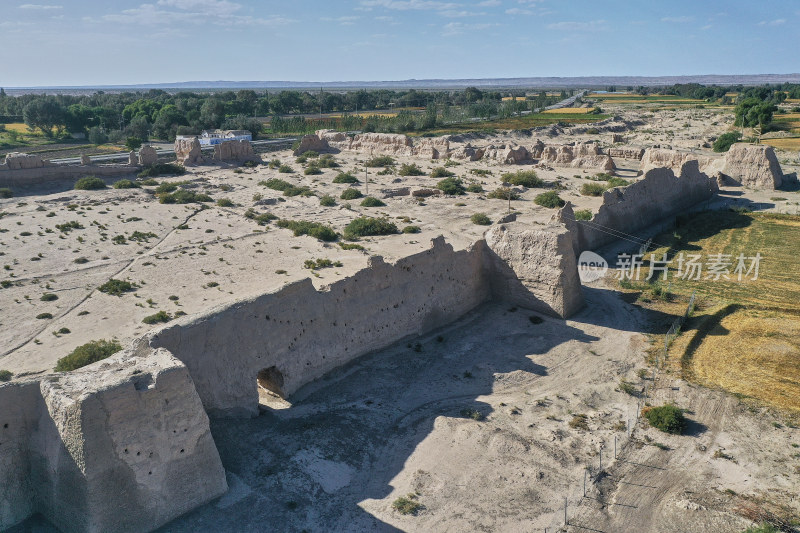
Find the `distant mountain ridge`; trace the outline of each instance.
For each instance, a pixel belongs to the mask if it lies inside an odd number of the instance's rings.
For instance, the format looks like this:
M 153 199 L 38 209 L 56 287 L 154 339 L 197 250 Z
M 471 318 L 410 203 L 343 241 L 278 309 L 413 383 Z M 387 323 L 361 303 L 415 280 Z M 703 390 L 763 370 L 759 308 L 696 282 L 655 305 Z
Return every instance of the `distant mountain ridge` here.
M 28 90 L 37 91 L 70 90 L 136 90 L 159 89 L 204 89 L 209 90 L 232 89 L 384 89 L 456 89 L 471 86 L 481 88 L 602 88 L 612 85 L 620 87 L 635 86 L 659 86 L 690 83 L 709 85 L 759 85 L 769 83 L 800 83 L 800 73 L 787 74 L 719 75 L 714 74 L 681 76 L 598 76 L 552 77 L 487 78 L 399 80 L 393 81 L 340 81 L 318 82 L 283 81 L 195 81 L 122 85 L 72 86 L 8 87 L 5 89 L 17 92 Z

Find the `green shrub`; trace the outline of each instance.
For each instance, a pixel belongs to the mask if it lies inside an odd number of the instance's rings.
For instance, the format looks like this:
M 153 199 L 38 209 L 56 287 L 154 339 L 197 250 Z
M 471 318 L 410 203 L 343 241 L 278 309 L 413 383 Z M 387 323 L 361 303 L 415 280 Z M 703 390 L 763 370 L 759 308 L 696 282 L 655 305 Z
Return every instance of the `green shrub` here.
M 417 515 L 420 510 L 424 509 L 424 506 L 417 501 L 417 495 L 413 493 L 410 493 L 406 496 L 397 498 L 392 504 L 392 508 L 401 514 L 406 515 Z
M 634 384 L 622 378 L 619 383 L 619 390 L 624 393 L 629 395 L 634 396 L 638 395 L 639 391 Z
M 44 312 L 46 313 L 41 313 L 36 316 L 36 319 L 52 319 L 53 317 L 54 316 L 50 313 Z
M 281 173 L 293 173 L 294 169 L 291 167 L 285 164 L 281 164 L 278 168 L 278 172 Z
M 41 301 L 48 302 L 58 300 L 58 296 L 56 294 L 50 293 L 44 293 L 40 298 Z
M 329 154 L 323 154 L 315 163 L 315 165 L 321 168 L 336 168 L 340 166 L 335 160 L 333 156 Z
M 727 152 L 734 143 L 738 142 L 741 137 L 741 133 L 737 131 L 738 132 L 731 132 L 720 135 L 714 142 L 712 145 L 713 152 Z
M 592 219 L 593 215 L 590 209 L 584 209 L 580 210 L 574 211 L 575 219 L 579 221 L 587 221 Z
M 686 420 L 683 414 L 683 410 L 672 404 L 666 404 L 659 407 L 647 407 L 642 410 L 642 415 L 647 419 L 651 426 L 668 433 L 677 434 L 681 434 L 686 428 Z
M 58 360 L 54 371 L 61 372 L 74 370 L 107 358 L 119 351 L 122 350 L 122 346 L 115 340 L 110 341 L 102 340 L 90 342 L 78 347 L 68 355 Z
M 624 187 L 630 184 L 629 181 L 622 178 L 616 177 L 610 177 L 607 181 L 607 188 Z
M 0 382 L 6 382 L 11 380 L 13 376 L 13 372 L 6 370 L 0 370 Z
M 297 196 L 302 196 L 307 197 L 315 195 L 313 190 L 306 186 L 291 186 L 283 190 L 284 196 L 292 197 Z
M 162 175 L 173 175 L 177 176 L 185 174 L 186 170 L 184 166 L 174 163 L 158 163 L 142 170 L 137 176 L 140 178 L 156 177 Z
M 479 193 L 483 192 L 483 189 L 481 185 L 477 183 L 471 183 L 466 187 L 466 191 L 472 193 Z
M 326 268 L 337 267 L 341 267 L 342 263 L 339 261 L 333 261 L 329 259 L 325 258 L 317 259 L 306 260 L 304 263 L 304 268 L 314 270 Z
M 521 170 L 514 173 L 507 173 L 502 175 L 503 182 L 506 182 L 516 186 L 523 186 L 529 188 L 536 188 L 544 186 L 544 181 L 540 178 L 538 176 L 535 171 L 531 170 L 525 171 Z
M 402 164 L 400 169 L 397 173 L 401 176 L 420 176 L 424 175 L 424 173 L 417 164 Z
M 155 194 L 168 193 L 175 192 L 178 188 L 178 183 L 173 183 L 163 182 L 157 186 L 157 187 L 154 191 Z
M 471 223 L 478 225 L 491 225 L 491 221 L 487 215 L 483 213 L 475 213 L 470 217 Z
M 267 225 L 270 221 L 278 219 L 278 217 L 268 212 L 266 213 L 257 213 L 253 208 L 249 208 L 243 215 L 247 218 L 256 221 L 259 225 L 263 226 Z
M 387 205 L 382 201 L 374 197 L 369 196 L 364 198 L 360 204 L 363 207 L 381 207 Z
M 547 191 L 549 192 L 542 193 L 538 195 L 534 198 L 534 202 L 538 205 L 545 207 L 552 208 L 559 208 L 565 206 L 565 201 L 561 199 L 556 191 Z
M 518 200 L 520 197 L 519 193 L 514 190 L 510 188 L 505 187 L 501 187 L 492 191 L 487 194 L 487 198 L 496 199 L 509 200 L 509 195 L 511 200 Z
M 353 183 L 357 183 L 360 181 L 356 177 L 349 173 L 340 173 L 333 179 L 333 183 L 341 184 L 342 183 L 352 184 Z
M 374 157 L 366 162 L 366 166 L 372 168 L 393 166 L 395 162 L 393 158 L 385 155 L 386 156 L 378 156 Z
M 326 242 L 331 242 L 337 240 L 338 236 L 334 229 L 321 223 L 298 220 L 288 220 L 282 219 L 275 224 L 279 227 L 289 229 L 293 232 L 295 236 L 307 235 Z
M 81 178 L 75 183 L 74 188 L 76 190 L 96 190 L 105 189 L 106 185 L 103 180 L 94 176 L 88 176 Z
M 159 182 L 153 178 L 148 178 L 141 180 L 137 180 L 140 185 L 143 186 L 158 186 Z
M 65 223 L 56 225 L 55 228 L 64 233 L 67 233 L 74 229 L 85 229 L 78 221 L 70 221 Z
M 312 164 L 305 168 L 304 173 L 306 175 L 317 175 L 322 174 L 322 170 L 317 166 Z
M 455 176 L 454 172 L 449 171 L 444 167 L 436 167 L 430 172 L 430 177 L 435 179 L 438 178 L 446 178 Z
M 386 218 L 375 218 L 362 216 L 353 220 L 345 227 L 344 234 L 345 238 L 352 240 L 359 237 L 381 235 L 395 234 L 399 232 L 397 226 Z
M 133 181 L 127 179 L 123 179 L 113 183 L 112 187 L 116 189 L 124 189 L 139 188 L 140 186 L 139 184 Z
M 284 180 L 277 178 L 273 178 L 266 181 L 259 182 L 259 185 L 262 185 L 274 190 L 283 191 L 293 186 L 292 184 Z
M 360 198 L 364 195 L 358 190 L 353 188 L 348 188 L 341 193 L 340 198 L 344 200 L 352 200 Z
M 172 320 L 173 317 L 167 312 L 162 310 L 152 315 L 147 316 L 141 321 L 144 323 L 150 325 L 160 323 L 166 323 Z
M 211 202 L 212 198 L 206 194 L 196 192 L 182 189 L 172 193 L 159 195 L 159 202 L 163 204 L 181 204 L 192 203 Z
M 227 198 L 222 198 L 217 200 L 217 206 L 222 207 L 234 207 L 235 205 L 233 201 Z
M 333 196 L 329 195 L 325 194 L 327 195 L 323 195 L 320 199 L 320 205 L 326 207 L 331 207 L 336 205 L 335 199 Z
M 482 421 L 485 417 L 481 412 L 475 409 L 463 409 L 459 412 L 462 416 L 470 418 L 477 421 Z M 465 371 L 465 377 L 472 377 L 471 373 Z
M 403 228 L 402 232 L 406 234 L 411 234 L 420 233 L 421 231 L 420 227 L 415 225 L 410 225 Z
M 127 292 L 131 292 L 136 290 L 136 286 L 127 281 L 114 279 L 112 278 L 99 287 L 98 288 L 99 291 L 110 295 L 119 296 Z
M 9 188 L 0 188 L 0 198 L 5 198 L 3 199 L 12 198 L 13 196 L 13 191 Z
M 584 183 L 582 186 L 580 191 L 582 195 L 589 196 L 595 196 L 593 197 L 601 196 L 606 189 L 604 185 L 600 183 L 596 183 Z
M 448 177 L 439 181 L 437 184 L 437 188 L 445 194 L 450 195 L 461 195 L 465 193 L 465 187 L 464 187 L 461 179 L 452 177 Z

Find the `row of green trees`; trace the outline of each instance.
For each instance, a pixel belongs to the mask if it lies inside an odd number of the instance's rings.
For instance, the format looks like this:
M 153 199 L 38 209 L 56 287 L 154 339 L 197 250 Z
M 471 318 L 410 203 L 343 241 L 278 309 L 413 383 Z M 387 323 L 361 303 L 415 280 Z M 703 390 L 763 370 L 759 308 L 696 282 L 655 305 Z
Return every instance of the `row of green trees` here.
M 361 90 L 341 92 L 307 91 L 258 92 L 249 90 L 200 93 L 196 92 L 169 93 L 165 91 L 106 93 L 100 91 L 90 95 L 52 95 L 30 94 L 11 97 L 0 91 L 0 115 L 21 116 L 27 125 L 49 137 L 56 137 L 71 133 L 86 133 L 92 142 L 118 141 L 129 137 L 171 139 L 180 134 L 196 134 L 209 128 L 245 129 L 257 134 L 262 130 L 262 123 L 256 116 L 342 112 L 366 112 L 377 109 L 417 107 L 443 109 L 460 108 L 479 117 L 545 106 L 558 99 L 542 92 L 522 102 L 501 102 L 505 93 L 468 88 L 462 91 L 421 91 Z M 405 114 L 386 127 L 396 129 L 420 129 L 416 115 Z M 276 131 L 298 131 L 299 124 L 276 120 Z M 432 114 L 424 113 L 430 124 Z M 406 127 L 397 126 L 405 120 Z

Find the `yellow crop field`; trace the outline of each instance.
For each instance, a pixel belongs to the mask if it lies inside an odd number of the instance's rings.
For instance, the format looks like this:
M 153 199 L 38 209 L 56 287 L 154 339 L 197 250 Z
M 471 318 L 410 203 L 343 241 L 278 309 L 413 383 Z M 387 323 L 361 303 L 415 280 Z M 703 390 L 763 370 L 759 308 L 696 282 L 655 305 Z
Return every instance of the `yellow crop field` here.
M 23 123 L 11 123 L 9 124 L 5 124 L 5 129 L 8 131 L 14 131 L 20 134 L 28 134 L 30 133 L 27 125 Z
M 518 96 L 516 97 L 512 97 L 508 96 L 510 97 L 502 97 L 502 101 L 525 101 L 526 99 L 526 97 L 522 97 Z
M 761 143 L 766 144 L 778 149 L 787 150 L 800 150 L 800 137 L 791 137 L 787 138 L 763 139 Z
M 669 315 L 683 313 L 689 295 L 696 290 L 699 305 L 683 328 L 683 332 L 669 347 L 668 366 L 671 370 L 706 386 L 716 387 L 800 414 L 800 282 L 791 274 L 800 268 L 800 244 L 795 237 L 800 231 L 800 216 L 763 213 L 714 212 L 698 214 L 686 220 L 672 233 L 665 233 L 652 240 L 661 246 L 652 252 L 658 258 L 669 248 L 676 254 L 700 254 L 705 264 L 701 280 L 681 279 L 673 269 L 669 278 L 670 299 L 650 295 L 652 286 L 642 281 L 630 288 L 659 302 L 650 304 Z M 734 258 L 729 279 L 706 277 L 707 260 L 714 254 L 728 254 Z M 754 280 L 752 272 L 740 281 L 733 271 L 736 256 L 742 252 L 747 258 L 761 253 L 758 278 Z M 661 349 L 663 338 L 659 335 L 657 348 Z M 662 290 L 669 282 L 661 281 Z
M 569 108 L 563 108 L 548 110 L 543 111 L 542 113 L 558 114 L 587 114 L 595 111 L 595 108 L 578 108 L 573 107 Z

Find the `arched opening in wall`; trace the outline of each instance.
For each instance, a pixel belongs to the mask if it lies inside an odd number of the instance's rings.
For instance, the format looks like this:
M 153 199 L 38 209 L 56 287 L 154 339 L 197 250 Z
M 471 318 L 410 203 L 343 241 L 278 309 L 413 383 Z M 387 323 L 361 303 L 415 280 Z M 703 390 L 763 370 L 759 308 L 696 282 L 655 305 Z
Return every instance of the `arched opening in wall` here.
M 283 409 L 292 406 L 289 402 L 284 399 L 283 385 L 284 381 L 282 374 L 275 365 L 258 371 L 257 378 L 259 401 L 259 405 L 272 409 Z

